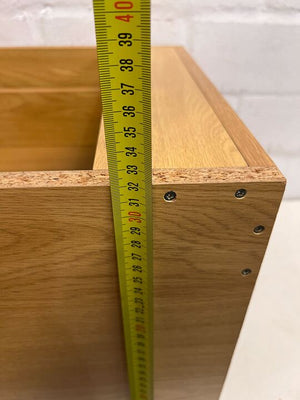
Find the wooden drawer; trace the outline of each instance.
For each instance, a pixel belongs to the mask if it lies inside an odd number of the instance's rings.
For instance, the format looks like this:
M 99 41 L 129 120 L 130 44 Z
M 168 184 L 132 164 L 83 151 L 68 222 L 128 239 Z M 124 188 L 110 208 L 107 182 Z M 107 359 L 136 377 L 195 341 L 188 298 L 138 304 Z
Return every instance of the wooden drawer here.
M 129 400 L 128 394 L 109 185 L 103 131 L 98 135 L 101 116 L 97 71 L 96 50 L 91 48 L 0 49 L 0 206 L 1 218 L 0 241 L 0 351 L 1 357 L 0 398 L 7 400 Z M 153 48 L 153 154 L 154 226 L 154 302 L 155 400 L 213 400 L 218 399 L 284 191 L 286 180 L 252 135 L 183 48 Z M 171 190 L 176 192 L 176 202 L 164 202 L 164 194 Z

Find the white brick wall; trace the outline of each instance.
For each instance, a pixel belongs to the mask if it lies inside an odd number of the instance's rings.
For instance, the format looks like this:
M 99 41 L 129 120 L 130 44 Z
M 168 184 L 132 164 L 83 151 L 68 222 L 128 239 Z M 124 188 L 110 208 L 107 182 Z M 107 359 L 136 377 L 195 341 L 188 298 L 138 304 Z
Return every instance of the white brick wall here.
M 296 174 L 300 166 L 300 0 L 152 0 L 153 8 L 153 44 L 165 45 L 170 44 L 181 44 L 187 48 L 226 97 L 253 132 L 266 148 L 288 178 L 289 182 L 287 197 L 300 197 L 300 181 Z M 0 46 L 51 45 L 90 45 L 95 44 L 92 9 L 92 0 L 0 0 Z

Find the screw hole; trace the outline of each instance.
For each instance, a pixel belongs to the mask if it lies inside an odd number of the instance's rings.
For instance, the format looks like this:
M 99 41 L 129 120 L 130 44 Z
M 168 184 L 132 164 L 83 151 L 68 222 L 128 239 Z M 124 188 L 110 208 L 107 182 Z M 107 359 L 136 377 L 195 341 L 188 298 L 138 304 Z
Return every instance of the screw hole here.
M 247 193 L 247 190 L 245 189 L 240 189 L 235 192 L 235 196 L 237 199 L 241 199 L 245 197 Z
M 253 231 L 255 235 L 256 234 L 258 235 L 261 234 L 265 231 L 265 227 L 263 225 L 259 225 L 255 227 Z
M 251 274 L 252 272 L 252 270 L 248 268 L 244 269 L 241 271 L 242 276 L 247 276 Z
M 165 192 L 164 199 L 166 202 L 173 202 L 175 201 L 177 196 L 175 192 L 173 191 L 168 191 L 166 194 Z

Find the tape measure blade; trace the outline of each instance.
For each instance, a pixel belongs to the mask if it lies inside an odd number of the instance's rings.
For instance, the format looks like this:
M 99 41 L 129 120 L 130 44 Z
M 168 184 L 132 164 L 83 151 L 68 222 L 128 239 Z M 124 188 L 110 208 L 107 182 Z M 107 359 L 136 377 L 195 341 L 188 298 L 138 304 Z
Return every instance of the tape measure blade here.
M 106 0 L 94 0 L 94 8 L 100 80 L 107 154 L 110 179 L 121 300 L 129 381 L 132 400 L 153 400 L 153 314 L 152 295 L 153 291 L 152 264 L 152 174 L 151 151 L 151 44 L 150 21 L 150 0 L 139 0 L 110 2 Z

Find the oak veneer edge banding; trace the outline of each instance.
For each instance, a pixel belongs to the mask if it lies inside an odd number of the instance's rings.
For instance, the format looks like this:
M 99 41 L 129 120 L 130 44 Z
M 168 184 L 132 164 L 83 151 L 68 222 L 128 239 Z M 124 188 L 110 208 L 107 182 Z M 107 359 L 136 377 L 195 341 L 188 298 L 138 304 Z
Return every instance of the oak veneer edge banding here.
M 183 47 L 174 47 L 174 50 L 191 75 L 194 80 L 201 90 L 203 94 L 214 111 L 227 132 L 242 155 L 247 163 L 251 167 L 259 166 L 266 167 L 275 167 L 274 163 L 254 137 L 252 134 L 242 121 L 232 109 L 226 101 L 220 94 L 216 88 L 206 76 Z
M 280 171 L 275 167 L 244 167 L 240 168 L 229 168 L 173 169 L 153 169 L 153 185 L 163 185 L 190 184 L 217 183 L 236 183 L 238 184 L 250 182 L 279 182 L 285 185 L 286 181 Z M 58 171 L 24 172 L 4 172 L 0 173 L 0 189 L 30 188 L 53 187 L 81 187 L 104 186 L 109 186 L 109 176 L 107 170 L 84 170 L 82 171 Z
M 93 163 L 93 170 L 99 170 L 108 169 L 108 163 L 107 156 L 106 143 L 104 125 L 104 121 L 103 116 L 102 114 L 100 121 L 99 131 L 98 136 L 95 152 Z

